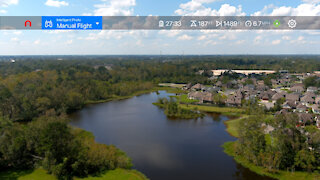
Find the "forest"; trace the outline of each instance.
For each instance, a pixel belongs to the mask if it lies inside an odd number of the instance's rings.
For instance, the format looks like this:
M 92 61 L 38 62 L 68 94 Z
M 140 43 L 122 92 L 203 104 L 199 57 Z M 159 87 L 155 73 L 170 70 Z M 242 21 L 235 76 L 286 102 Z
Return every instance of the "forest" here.
M 284 114 L 280 114 L 274 117 L 266 114 L 261 110 L 256 109 L 255 113 L 256 114 L 248 117 L 239 124 L 239 139 L 236 143 L 236 154 L 246 157 L 247 160 L 257 166 L 262 166 L 272 173 L 277 173 L 278 170 L 290 171 L 291 172 L 295 171 L 318 172 L 320 165 L 320 132 L 315 125 L 310 124 L 303 129 L 296 128 L 299 121 L 297 114 L 292 113 Z M 267 134 L 267 125 L 277 127 L 271 132 Z

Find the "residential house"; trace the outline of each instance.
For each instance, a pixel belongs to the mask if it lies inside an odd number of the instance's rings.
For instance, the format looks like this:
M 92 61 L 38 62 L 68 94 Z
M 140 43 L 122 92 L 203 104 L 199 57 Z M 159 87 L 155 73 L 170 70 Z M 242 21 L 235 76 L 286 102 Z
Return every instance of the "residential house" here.
M 320 104 L 320 96 L 316 96 L 315 101 L 316 104 Z
M 285 98 L 286 98 L 286 101 L 291 101 L 295 102 L 300 100 L 300 94 L 298 93 L 289 93 L 291 94 L 287 94 Z
M 306 112 L 307 111 L 307 107 L 304 105 L 300 103 L 300 104 L 297 105 L 295 110 L 293 111 L 296 112 L 301 112 L 299 113 Z
M 279 100 L 277 99 L 285 98 L 287 94 L 288 93 L 282 92 L 278 92 L 280 93 L 277 93 L 272 96 L 272 100 L 275 101 Z
M 185 90 L 187 90 L 191 89 L 192 85 L 193 84 L 189 83 L 183 86 L 184 91 Z
M 268 125 L 264 123 L 262 123 L 261 126 L 263 128 L 264 132 L 264 134 L 270 134 L 275 128 L 270 125 Z
M 241 91 L 237 91 L 235 94 L 231 95 L 230 95 L 227 97 L 226 104 L 230 106 L 241 106 L 242 96 L 243 98 Z
M 311 106 L 312 110 L 312 112 L 316 114 L 320 114 L 320 112 L 319 105 L 314 104 L 314 105 Z
M 311 87 L 313 86 L 307 88 L 307 92 L 313 92 L 314 93 L 318 91 L 318 88 L 316 87 Z
M 305 95 L 301 98 L 300 102 L 304 105 L 313 104 L 315 103 L 315 99 L 311 96 L 313 95 Z
M 301 127 L 302 126 L 313 124 L 314 120 L 313 116 L 311 115 L 313 114 L 305 113 L 299 113 L 298 115 L 299 119 L 299 123 Z
M 306 92 L 305 95 L 307 95 L 315 99 L 316 98 L 316 94 L 313 92 Z
M 213 98 L 211 93 L 207 92 L 193 91 L 195 92 L 192 92 L 188 93 L 188 98 L 191 99 L 195 100 L 199 100 L 200 103 L 213 102 Z
M 290 91 L 295 92 L 296 92 L 300 93 L 304 91 L 304 85 L 300 83 L 298 84 L 293 85 L 290 89 Z
M 199 83 L 195 84 L 195 85 L 191 87 L 191 90 L 193 90 L 197 91 L 202 90 L 205 86 Z
M 204 86 L 203 91 L 214 93 L 219 93 L 217 92 L 221 91 L 221 88 L 220 88 L 216 86 L 211 86 L 213 87 L 205 87 Z

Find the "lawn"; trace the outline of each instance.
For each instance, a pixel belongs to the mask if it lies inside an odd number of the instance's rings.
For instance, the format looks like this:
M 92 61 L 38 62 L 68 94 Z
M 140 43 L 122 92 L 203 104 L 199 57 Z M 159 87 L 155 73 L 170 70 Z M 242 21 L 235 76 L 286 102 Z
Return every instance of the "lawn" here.
M 244 109 L 239 108 L 227 107 L 219 107 L 213 106 L 197 105 L 193 105 L 187 104 L 189 105 L 181 104 L 179 106 L 184 109 L 193 110 L 197 110 L 205 112 L 221 113 L 221 114 L 233 116 L 237 116 L 237 117 L 244 113 Z
M 44 169 L 38 168 L 40 169 L 21 171 L 9 171 L 0 173 L 0 179 L 3 180 L 56 180 L 58 179 L 54 176 L 49 174 L 48 175 Z M 107 172 L 99 176 L 93 177 L 92 176 L 85 178 L 73 178 L 76 180 L 147 180 L 147 178 L 141 173 L 135 170 L 116 169 L 116 170 L 107 171 Z
M 225 121 L 225 125 L 227 126 L 227 129 L 226 129 L 229 134 L 235 137 L 239 137 L 238 131 L 239 125 L 240 127 L 240 122 L 245 119 L 246 116 L 243 117 L 235 119 L 230 119 L 232 120 Z
M 187 94 L 183 94 L 179 96 L 176 96 L 179 101 L 179 102 L 184 103 L 194 103 L 199 101 L 197 100 L 189 99 Z

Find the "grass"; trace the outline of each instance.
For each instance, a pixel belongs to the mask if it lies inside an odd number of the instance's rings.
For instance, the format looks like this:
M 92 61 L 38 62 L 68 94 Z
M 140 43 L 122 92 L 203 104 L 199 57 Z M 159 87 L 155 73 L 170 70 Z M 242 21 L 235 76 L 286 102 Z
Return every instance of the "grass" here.
M 179 101 L 181 103 L 194 103 L 199 101 L 197 100 L 189 99 L 187 94 L 183 94 L 179 96 L 176 96 L 176 97 Z
M 115 169 L 117 170 L 108 171 L 100 176 L 94 177 L 95 176 L 91 176 L 86 178 L 73 178 L 76 180 L 147 180 L 146 176 L 139 172 L 135 170 Z
M 54 176 L 46 173 L 47 172 L 43 169 L 39 168 L 40 169 L 31 170 L 27 170 L 11 171 L 1 172 L 0 175 L 0 179 L 3 180 L 44 180 L 42 179 L 49 180 L 54 180 L 58 179 Z
M 282 171 L 277 171 L 277 173 L 271 173 L 266 169 L 262 167 L 257 166 L 251 163 L 245 158 L 236 154 L 235 151 L 235 146 L 237 142 L 227 142 L 223 144 L 224 152 L 229 155 L 234 157 L 235 161 L 243 166 L 248 168 L 252 171 L 260 175 L 264 176 L 268 176 L 276 179 L 285 180 L 316 180 L 320 179 L 320 174 L 318 173 L 298 172 L 299 171 L 294 172 Z
M 193 105 L 187 104 L 189 105 L 183 104 L 181 104 L 178 106 L 184 109 L 191 110 L 197 110 L 205 112 L 220 113 L 224 115 L 234 116 L 237 117 L 241 116 L 244 112 L 244 109 L 239 108 L 227 107 L 219 107 L 213 106 L 197 105 Z
M 116 170 L 111 170 L 99 176 L 90 176 L 86 178 L 74 178 L 74 180 L 149 180 L 146 176 L 139 172 L 135 170 L 115 169 Z M 46 173 L 47 172 L 43 169 L 39 168 L 39 169 L 32 170 L 18 171 L 8 171 L 0 173 L 0 179 L 3 180 L 56 180 L 58 179 L 54 176 Z
M 238 138 L 239 136 L 238 130 L 240 125 L 240 122 L 246 118 L 246 116 L 243 116 L 243 117 L 235 119 L 231 119 L 227 121 L 224 122 L 227 128 L 226 129 L 227 132 L 231 135 Z

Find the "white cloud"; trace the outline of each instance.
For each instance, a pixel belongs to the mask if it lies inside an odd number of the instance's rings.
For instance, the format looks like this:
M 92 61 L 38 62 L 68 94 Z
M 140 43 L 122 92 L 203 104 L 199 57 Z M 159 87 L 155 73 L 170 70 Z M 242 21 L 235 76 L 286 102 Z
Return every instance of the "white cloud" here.
M 320 3 L 320 0 L 301 0 L 306 3 L 315 4 Z
M 257 16 L 269 16 L 267 15 L 276 16 L 319 16 L 320 14 L 320 4 L 318 3 L 304 3 L 297 6 L 298 7 L 294 7 L 286 6 L 276 7 L 273 5 L 272 4 L 264 7 L 261 11 L 258 11 L 252 14 L 252 15 Z
M 40 40 L 35 40 L 34 43 L 36 45 L 40 44 Z
M 45 4 L 45 5 L 53 7 L 55 7 L 68 6 L 69 4 L 69 3 L 65 1 L 53 0 L 47 0 Z
M 0 10 L 0 14 L 6 14 L 8 12 L 5 10 Z
M 207 7 L 206 8 L 204 4 L 210 3 L 216 1 L 214 0 L 192 0 L 188 2 L 180 4 L 179 9 L 175 10 L 175 14 L 179 15 L 196 16 L 242 16 L 246 15 L 242 10 L 242 6 L 240 5 L 237 7 L 227 4 L 222 4 L 219 10 L 213 9 Z
M 281 43 L 281 40 L 273 40 L 272 43 L 273 45 L 277 45 Z
M 11 38 L 10 40 L 14 42 L 18 42 L 19 40 L 19 38 L 15 37 Z
M 82 16 L 92 16 L 92 13 L 83 13 Z
M 235 44 L 240 45 L 240 44 L 244 44 L 245 42 L 245 40 L 239 40 L 235 42 Z
M 133 7 L 136 5 L 136 1 L 134 0 L 101 0 L 103 1 L 107 1 L 107 3 L 99 4 L 94 5 L 94 7 L 98 9 L 94 10 L 94 15 L 99 16 L 114 16 L 119 15 L 128 16 L 133 15 L 134 9 Z
M 283 36 L 282 39 L 285 40 L 290 40 L 292 38 L 289 36 Z
M 174 37 L 182 33 L 182 31 L 178 30 L 160 30 L 158 34 L 167 36 L 168 37 Z
M 180 36 L 176 39 L 181 40 L 190 40 L 194 38 L 186 34 L 185 34 Z
M 69 45 L 73 43 L 73 40 L 70 40 L 66 41 L 66 44 Z
M 17 5 L 19 2 L 19 0 L 0 0 L 0 7 L 8 7 L 10 5 Z
M 304 40 L 304 37 L 303 36 L 299 36 L 298 39 L 298 41 L 300 41 Z

